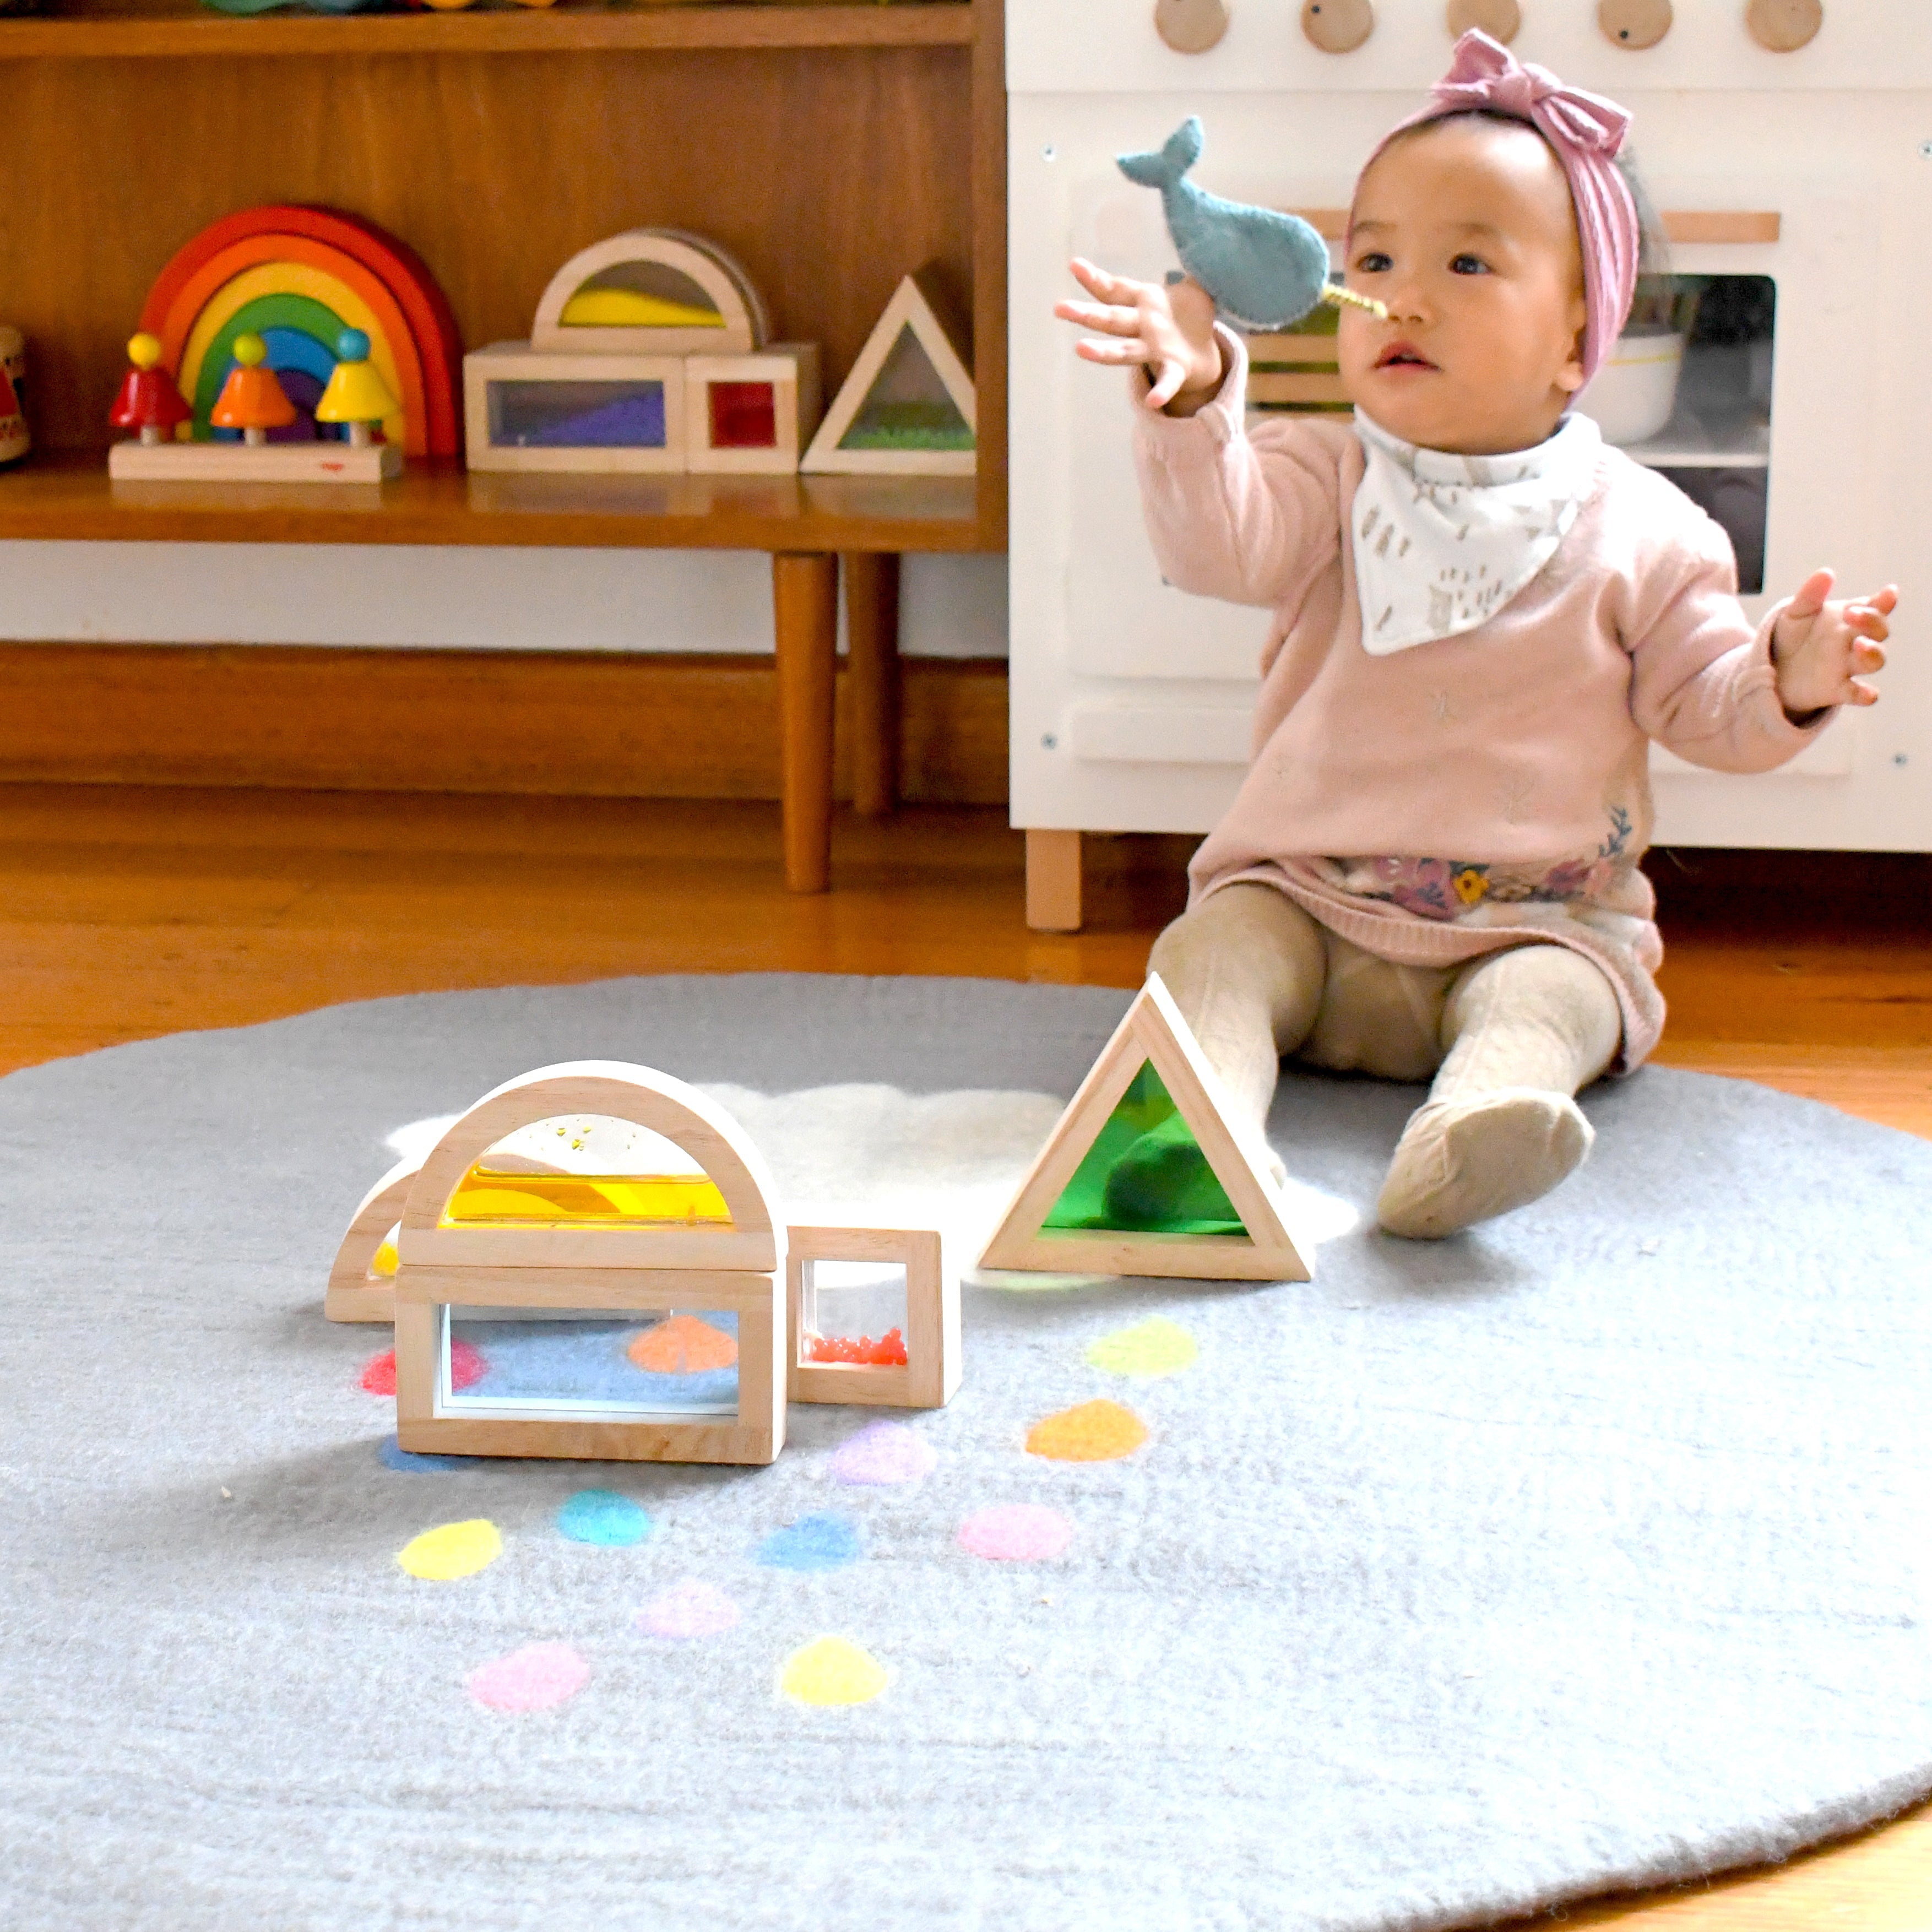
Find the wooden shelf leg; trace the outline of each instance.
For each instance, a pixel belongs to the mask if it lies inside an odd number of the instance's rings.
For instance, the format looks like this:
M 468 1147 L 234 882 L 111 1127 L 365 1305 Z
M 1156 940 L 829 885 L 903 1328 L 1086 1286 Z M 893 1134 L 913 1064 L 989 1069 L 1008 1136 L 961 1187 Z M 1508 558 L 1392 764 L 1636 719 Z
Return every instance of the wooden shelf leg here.
M 1082 833 L 1078 830 L 1028 829 L 1026 832 L 1026 884 L 1027 924 L 1031 930 L 1049 932 L 1075 932 L 1082 923 Z
M 775 633 L 781 725 L 783 842 L 786 886 L 794 892 L 820 892 L 829 888 L 838 599 L 838 559 L 835 554 L 775 553 L 772 558 Z
M 853 802 L 859 814 L 874 818 L 889 815 L 899 801 L 901 728 L 901 670 L 898 650 L 900 558 L 897 554 L 852 552 L 843 555 L 848 631 L 847 673 L 849 688 Z

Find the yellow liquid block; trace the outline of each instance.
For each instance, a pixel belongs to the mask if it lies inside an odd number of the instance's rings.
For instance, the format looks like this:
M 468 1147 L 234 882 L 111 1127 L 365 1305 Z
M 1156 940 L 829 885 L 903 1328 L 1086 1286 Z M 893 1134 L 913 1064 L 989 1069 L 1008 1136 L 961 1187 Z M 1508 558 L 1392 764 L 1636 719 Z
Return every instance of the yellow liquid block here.
M 624 1175 L 502 1173 L 473 1168 L 457 1188 L 443 1214 L 444 1226 L 512 1225 L 554 1226 L 596 1225 L 728 1230 L 734 1225 L 730 1210 L 716 1184 L 704 1174 Z
M 560 316 L 562 326 L 662 328 L 672 327 L 724 328 L 722 313 L 627 289 L 610 288 L 580 290 L 566 302 Z

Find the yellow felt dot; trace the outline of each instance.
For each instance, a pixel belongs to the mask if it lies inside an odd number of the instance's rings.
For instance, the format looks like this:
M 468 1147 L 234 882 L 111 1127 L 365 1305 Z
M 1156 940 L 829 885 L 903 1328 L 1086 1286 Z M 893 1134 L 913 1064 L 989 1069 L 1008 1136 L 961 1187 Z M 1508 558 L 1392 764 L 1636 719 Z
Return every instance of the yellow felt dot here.
M 427 1580 L 454 1580 L 478 1573 L 502 1553 L 502 1540 L 496 1526 L 488 1520 L 474 1519 L 442 1525 L 417 1536 L 398 1553 L 398 1562 L 410 1575 Z
M 1147 1427 L 1132 1411 L 1106 1400 L 1096 1400 L 1050 1416 L 1034 1425 L 1027 1435 L 1025 1446 L 1029 1454 L 1045 1458 L 1070 1461 L 1096 1461 L 1120 1459 L 1132 1453 L 1148 1439 Z
M 784 1662 L 779 1683 L 783 1694 L 800 1702 L 820 1706 L 860 1705 L 878 1696 L 887 1682 L 886 1670 L 864 1649 L 838 1637 L 818 1638 L 793 1653 Z
M 386 1240 L 376 1248 L 370 1264 L 370 1273 L 380 1276 L 393 1276 L 397 1274 L 399 1264 L 398 1252 L 394 1244 Z
M 1104 1372 L 1131 1376 L 1156 1377 L 1173 1374 L 1192 1365 L 1198 1358 L 1198 1347 L 1192 1336 L 1184 1328 L 1163 1318 L 1155 1317 L 1099 1338 L 1088 1346 L 1084 1358 L 1090 1365 Z

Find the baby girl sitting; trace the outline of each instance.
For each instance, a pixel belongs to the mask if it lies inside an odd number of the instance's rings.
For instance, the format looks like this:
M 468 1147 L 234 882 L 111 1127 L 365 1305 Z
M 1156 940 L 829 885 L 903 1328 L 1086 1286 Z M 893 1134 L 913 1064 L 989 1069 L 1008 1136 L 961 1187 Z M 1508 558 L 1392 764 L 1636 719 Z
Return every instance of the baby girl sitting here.
M 1388 135 L 1357 182 L 1346 244 L 1348 284 L 1387 305 L 1387 320 L 1350 308 L 1340 316 L 1336 354 L 1354 418 L 1292 418 L 1244 429 L 1246 352 L 1197 284 L 1154 286 L 1072 264 L 1093 302 L 1063 301 L 1055 314 L 1099 333 L 1079 353 L 1136 370 L 1136 454 L 1146 519 L 1162 572 L 1180 589 L 1270 609 L 1252 766 L 1233 806 L 1192 860 L 1190 909 L 1159 938 L 1150 957 L 1244 1113 L 1264 1120 L 1284 1054 L 1323 1067 L 1433 1084 L 1396 1147 L 1378 1204 L 1384 1228 L 1417 1238 L 1442 1236 L 1541 1196 L 1583 1161 L 1593 1132 L 1573 1096 L 1601 1073 L 1634 1069 L 1655 1046 L 1663 1021 L 1654 894 L 1639 865 L 1652 830 L 1648 741 L 1718 770 L 1768 771 L 1802 750 L 1843 704 L 1870 704 L 1896 591 L 1843 602 L 1820 569 L 1754 628 L 1736 601 L 1734 558 L 1724 532 L 1667 481 L 1603 443 L 1590 418 L 1565 412 L 1616 340 L 1631 305 L 1641 236 L 1634 200 L 1616 163 L 1628 116 L 1469 33 L 1428 107 Z M 1150 1212 L 1184 1180 L 1189 1148 L 1148 1144 L 1115 1169 L 1109 1204 Z

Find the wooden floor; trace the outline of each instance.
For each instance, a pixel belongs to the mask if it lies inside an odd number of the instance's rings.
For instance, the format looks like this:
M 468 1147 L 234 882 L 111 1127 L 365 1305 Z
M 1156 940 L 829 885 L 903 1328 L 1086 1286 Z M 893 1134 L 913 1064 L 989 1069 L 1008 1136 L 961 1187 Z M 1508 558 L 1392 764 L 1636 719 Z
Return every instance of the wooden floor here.
M 1186 839 L 1090 840 L 1088 930 L 1073 936 L 1030 934 L 1023 925 L 1022 843 L 997 811 L 923 809 L 880 825 L 842 818 L 835 827 L 834 892 L 801 899 L 782 890 L 776 807 L 759 804 L 0 786 L 0 1071 L 173 1030 L 242 1024 L 338 1001 L 412 990 L 578 980 L 637 972 L 779 970 L 955 974 L 1070 983 L 1138 985 L 1152 936 L 1180 906 Z M 1660 1060 L 1760 1081 L 1932 1136 L 1932 859 L 1684 852 L 1652 855 L 1669 955 L 1661 981 L 1672 1010 Z M 1932 1808 L 1922 1808 L 1882 1829 L 1778 1868 L 1681 1892 L 1601 1901 L 1568 1912 L 1568 1923 L 1675 1932 L 1932 1932 Z

